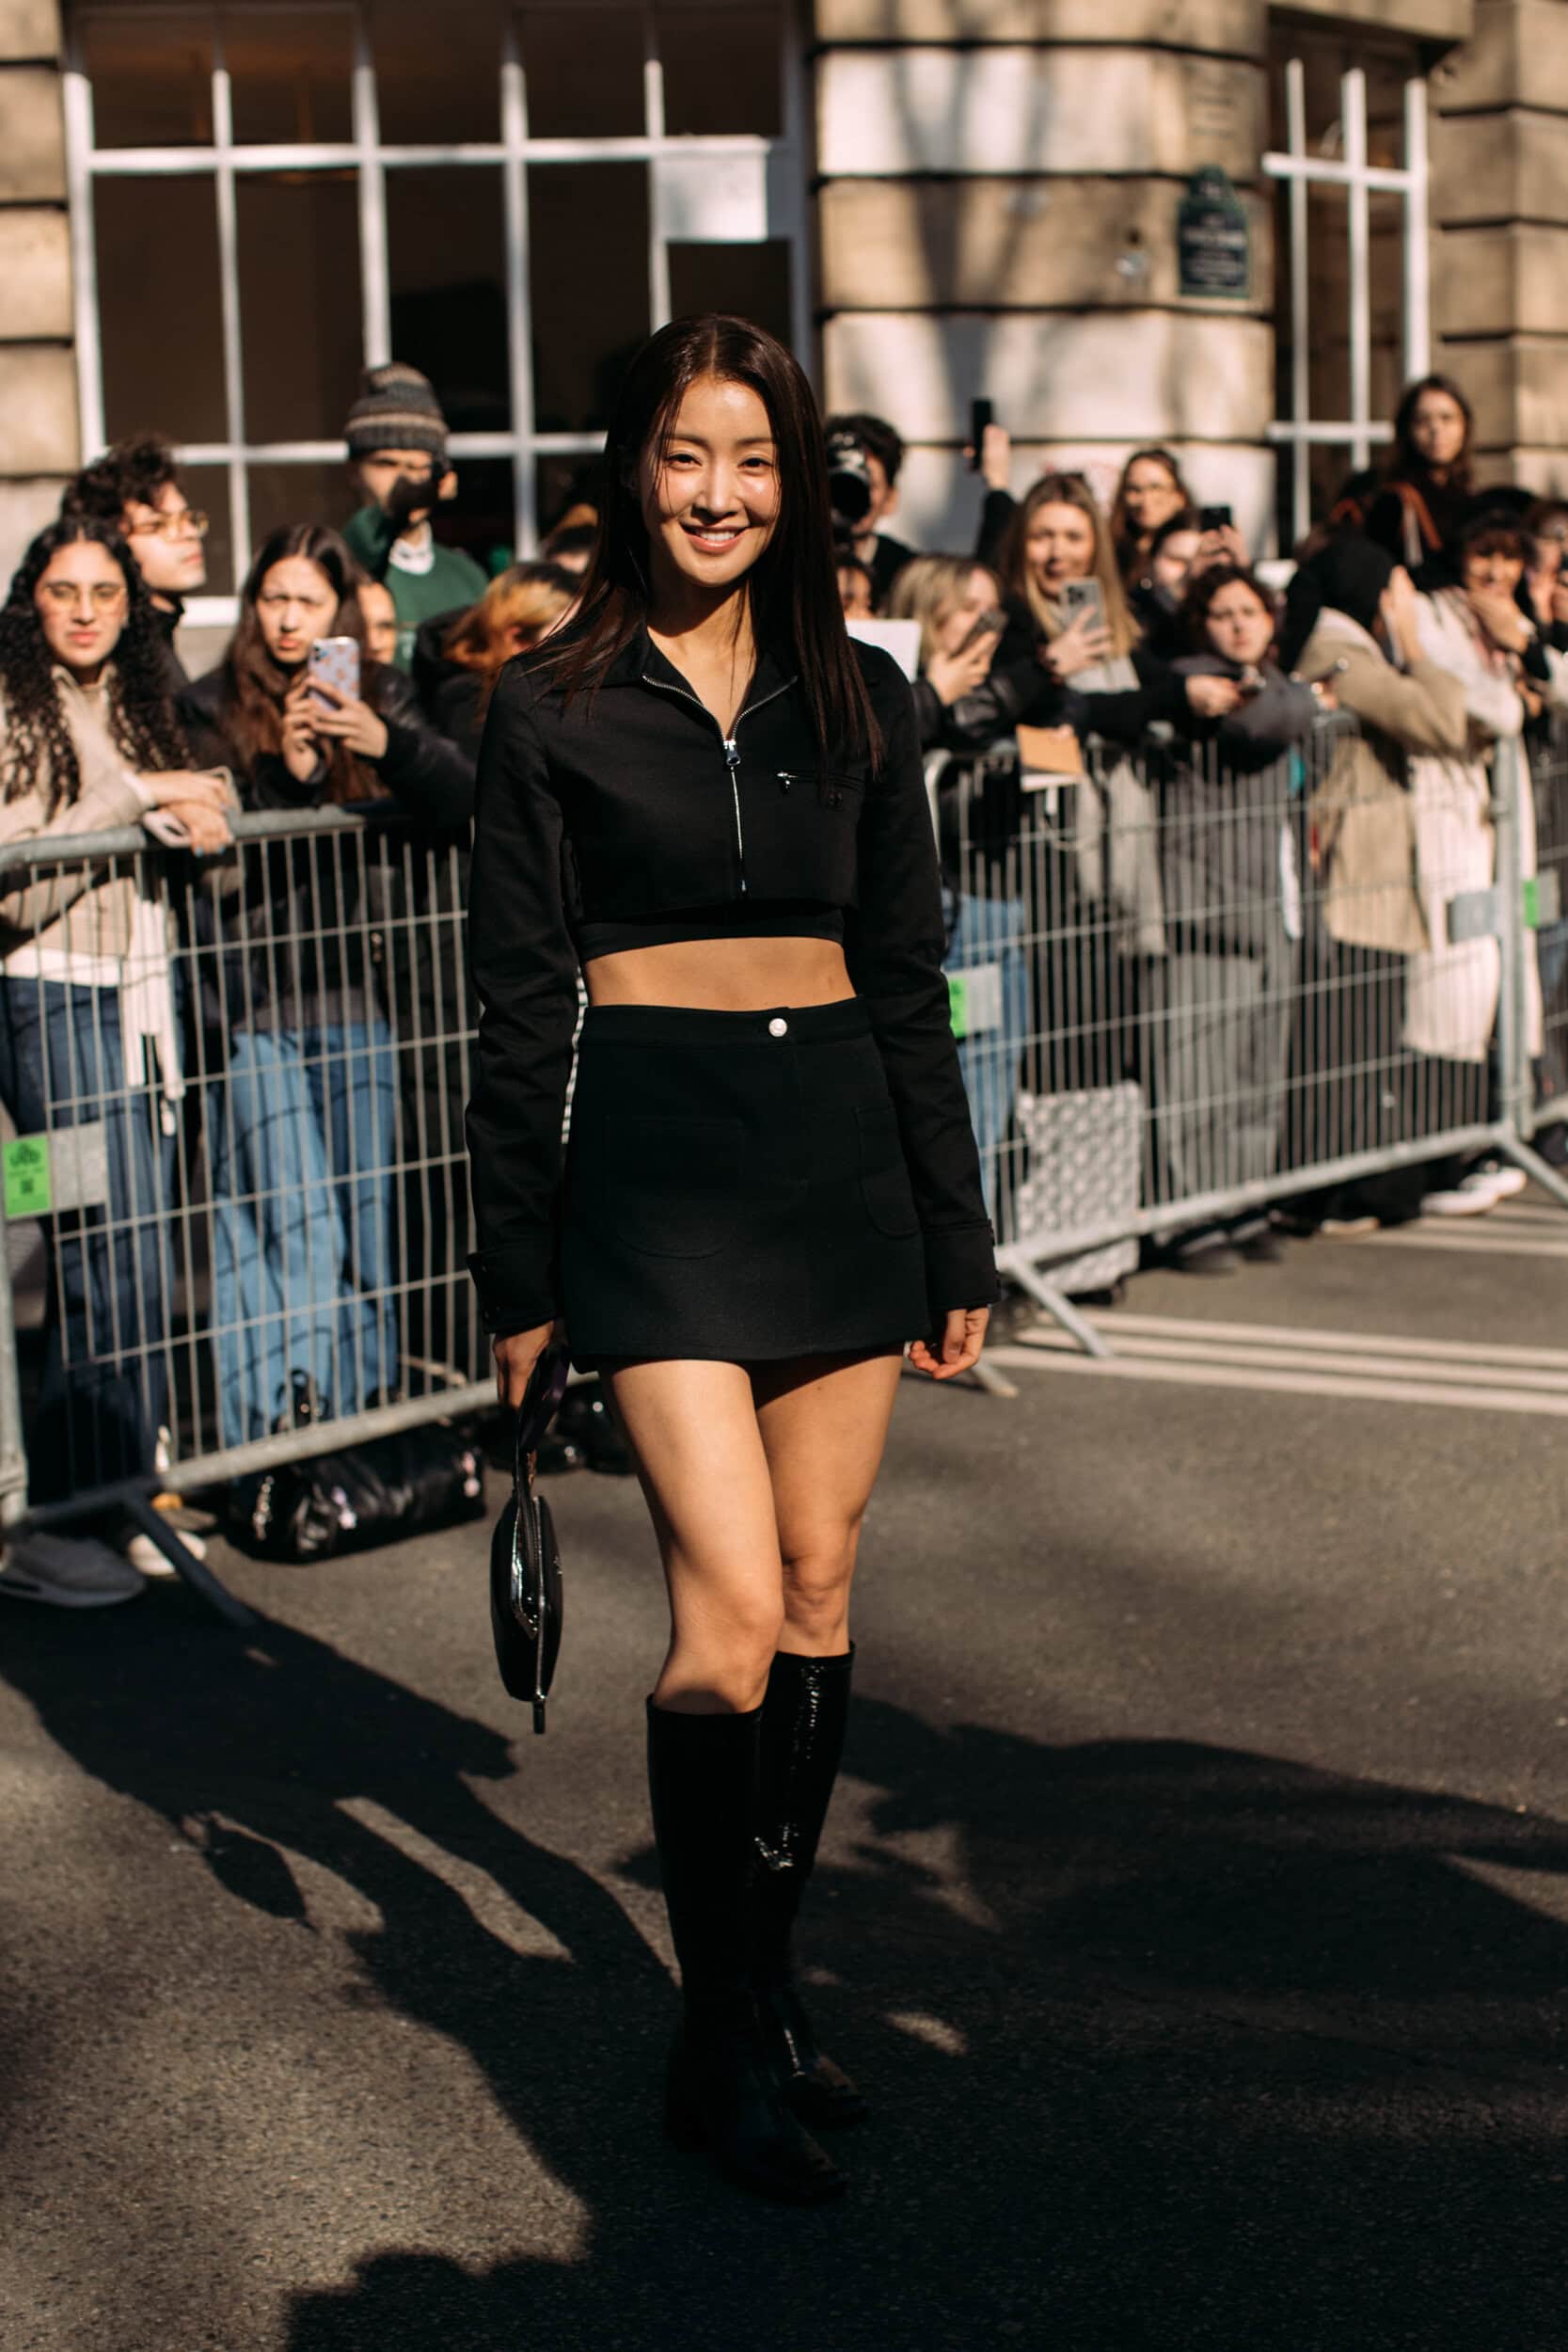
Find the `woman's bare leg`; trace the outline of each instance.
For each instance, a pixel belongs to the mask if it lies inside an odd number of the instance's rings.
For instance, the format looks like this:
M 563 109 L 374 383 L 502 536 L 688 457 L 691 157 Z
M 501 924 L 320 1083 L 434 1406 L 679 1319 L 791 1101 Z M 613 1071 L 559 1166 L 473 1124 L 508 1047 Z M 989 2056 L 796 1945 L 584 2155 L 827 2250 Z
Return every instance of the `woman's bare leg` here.
M 880 1467 L 902 1365 L 902 1353 L 890 1350 L 861 1358 L 834 1358 L 753 1368 L 758 1424 L 771 1487 L 783 1581 L 784 1622 L 781 1648 L 811 1658 L 840 1655 L 848 1648 L 848 1597 L 863 1517 Z
M 774 1498 L 751 1380 L 739 1364 L 695 1360 L 646 1360 L 621 1364 L 607 1375 L 615 1410 L 635 1458 L 662 1555 L 672 1614 L 671 1645 L 653 1696 L 658 1708 L 684 1713 L 747 1712 L 760 1706 L 784 1622 L 783 1579 Z

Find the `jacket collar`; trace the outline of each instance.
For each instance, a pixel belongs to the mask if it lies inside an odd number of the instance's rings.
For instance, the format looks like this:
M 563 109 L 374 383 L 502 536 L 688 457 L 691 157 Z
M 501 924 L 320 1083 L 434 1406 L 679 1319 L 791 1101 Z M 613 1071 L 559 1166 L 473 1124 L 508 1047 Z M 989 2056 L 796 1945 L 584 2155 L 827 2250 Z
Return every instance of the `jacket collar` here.
M 600 684 L 607 686 L 649 683 L 692 694 L 691 685 L 651 640 L 645 624 L 640 624 L 632 637 L 606 671 Z M 742 710 L 796 683 L 798 674 L 792 661 L 782 660 L 772 648 L 761 646 Z

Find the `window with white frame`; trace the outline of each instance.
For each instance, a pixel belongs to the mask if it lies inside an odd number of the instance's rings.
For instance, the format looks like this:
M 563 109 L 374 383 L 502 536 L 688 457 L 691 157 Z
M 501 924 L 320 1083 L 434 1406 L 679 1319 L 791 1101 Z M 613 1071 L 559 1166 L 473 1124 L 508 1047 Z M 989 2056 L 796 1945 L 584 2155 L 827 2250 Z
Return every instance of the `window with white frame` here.
M 1275 27 L 1273 33 L 1271 62 L 1272 144 L 1262 168 L 1276 184 L 1277 420 L 1270 435 L 1280 450 L 1279 545 L 1287 551 L 1327 512 L 1349 474 L 1369 467 L 1387 438 L 1402 385 L 1431 368 L 1426 85 L 1417 44 L 1368 35 L 1364 27 Z
M 442 397 L 462 489 L 441 528 L 484 561 L 501 549 L 530 550 L 562 508 L 602 434 L 625 360 L 654 327 L 687 310 L 738 309 L 806 350 L 801 90 L 788 0 L 461 0 L 442 10 L 418 0 L 84 0 L 68 14 L 67 123 L 83 452 L 135 432 L 161 431 L 178 444 L 192 501 L 212 514 L 208 595 L 189 608 L 194 621 L 226 621 L 253 549 L 279 522 L 345 516 L 342 424 L 361 367 L 395 356 L 424 370 Z

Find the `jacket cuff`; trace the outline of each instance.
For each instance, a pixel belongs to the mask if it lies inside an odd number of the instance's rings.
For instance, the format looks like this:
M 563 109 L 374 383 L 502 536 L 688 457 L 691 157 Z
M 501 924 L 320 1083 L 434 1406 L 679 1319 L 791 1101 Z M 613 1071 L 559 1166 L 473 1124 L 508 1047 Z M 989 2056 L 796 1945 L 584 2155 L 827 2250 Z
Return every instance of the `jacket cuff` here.
M 470 1254 L 467 1263 L 477 1290 L 483 1326 L 488 1333 L 499 1336 L 536 1328 L 558 1319 L 560 1309 L 549 1241 L 539 1244 L 515 1243 Z
M 928 1311 L 937 1319 L 957 1308 L 971 1309 L 994 1304 L 1000 1294 L 991 1225 L 988 1222 L 973 1226 L 925 1231 L 923 1235 Z

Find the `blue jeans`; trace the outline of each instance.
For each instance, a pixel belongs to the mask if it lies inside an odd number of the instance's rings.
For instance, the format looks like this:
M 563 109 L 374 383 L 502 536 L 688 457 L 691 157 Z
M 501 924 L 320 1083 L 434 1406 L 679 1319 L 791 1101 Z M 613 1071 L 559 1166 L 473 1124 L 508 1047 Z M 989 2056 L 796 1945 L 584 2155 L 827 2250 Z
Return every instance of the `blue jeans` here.
M 323 1410 L 347 1416 L 396 1380 L 398 1357 L 393 1237 L 398 1088 L 390 1029 L 379 1023 L 235 1033 L 213 1153 L 214 1213 L 213 1308 L 222 1442 L 233 1446 L 268 1434 L 292 1403 L 294 1372 L 312 1377 Z
M 169 1238 L 175 1170 L 176 1137 L 164 1132 L 166 1105 L 157 1080 L 127 1082 L 119 990 L 0 976 L 0 1096 L 22 1136 L 102 1123 L 107 1161 L 107 1203 L 58 1212 L 41 1221 L 47 1250 L 47 1298 L 42 1377 L 29 1448 L 29 1493 L 34 1502 L 47 1502 L 152 1469 L 157 1431 L 169 1419 L 168 1333 L 171 1279 Z
M 1022 1054 L 1029 1033 L 1030 994 L 1029 960 L 1023 942 L 1027 918 L 1026 905 L 1022 899 L 980 898 L 960 894 L 945 967 L 950 977 L 990 963 L 999 967 L 1001 1021 L 998 1025 L 958 1041 L 958 1057 L 982 1166 L 989 1209 L 994 1224 L 998 1222 L 1001 1152 L 1006 1137 L 1017 1095 Z

